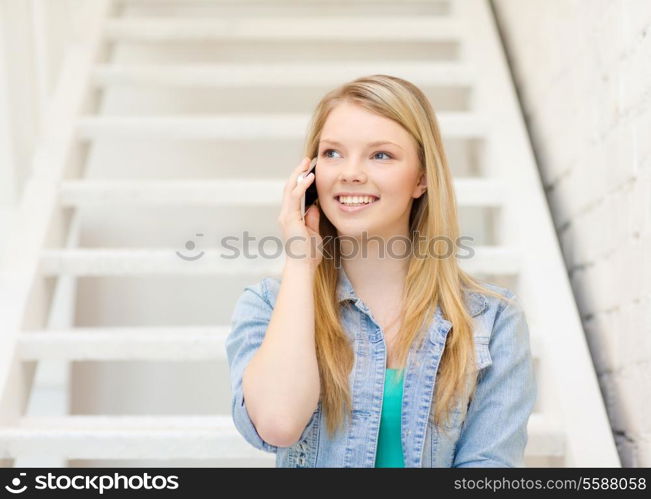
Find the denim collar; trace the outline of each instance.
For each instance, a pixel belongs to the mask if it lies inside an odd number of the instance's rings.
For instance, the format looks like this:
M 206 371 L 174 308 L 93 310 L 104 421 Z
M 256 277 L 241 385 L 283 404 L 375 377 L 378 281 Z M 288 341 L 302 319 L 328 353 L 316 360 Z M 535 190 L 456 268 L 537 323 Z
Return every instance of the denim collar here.
M 339 277 L 337 288 L 337 296 L 340 303 L 346 300 L 352 300 L 360 307 L 367 311 L 366 307 L 361 300 L 356 294 L 348 277 L 342 266 L 338 269 Z M 474 317 L 482 313 L 486 308 L 487 304 L 486 299 L 483 294 L 470 290 L 464 290 L 465 298 L 471 317 Z M 436 315 L 445 322 L 441 313 L 440 307 L 437 305 Z

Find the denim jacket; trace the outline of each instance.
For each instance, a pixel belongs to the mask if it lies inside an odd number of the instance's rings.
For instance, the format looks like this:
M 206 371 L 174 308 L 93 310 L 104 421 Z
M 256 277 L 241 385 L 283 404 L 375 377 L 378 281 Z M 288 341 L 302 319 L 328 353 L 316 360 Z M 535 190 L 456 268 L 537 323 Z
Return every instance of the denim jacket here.
M 443 429 L 431 423 L 429 418 L 437 371 L 451 323 L 444 318 L 438 306 L 421 348 L 412 347 L 407 360 L 403 389 L 401 431 L 404 467 L 522 467 L 527 439 L 527 425 L 537 397 L 527 323 L 519 301 L 510 304 L 489 295 L 467 290 L 464 296 L 473 321 L 478 383 L 472 402 L 458 403 Z M 382 331 L 367 307 L 356 294 L 344 270 L 340 267 L 337 291 L 344 328 L 351 339 L 355 354 L 350 379 L 352 399 L 352 417 L 332 438 L 327 433 L 320 401 L 297 442 L 289 447 L 279 447 L 269 444 L 260 437 L 248 414 L 242 390 L 242 378 L 245 367 L 263 340 L 280 286 L 280 279 L 268 277 L 254 285 L 246 286 L 236 303 L 226 344 L 232 391 L 232 415 L 236 429 L 255 448 L 276 454 L 276 467 L 374 467 L 381 414 L 386 363 L 386 351 Z M 488 283 L 483 284 L 509 298 L 515 297 L 510 290 Z M 345 302 L 352 302 L 352 306 L 343 306 Z

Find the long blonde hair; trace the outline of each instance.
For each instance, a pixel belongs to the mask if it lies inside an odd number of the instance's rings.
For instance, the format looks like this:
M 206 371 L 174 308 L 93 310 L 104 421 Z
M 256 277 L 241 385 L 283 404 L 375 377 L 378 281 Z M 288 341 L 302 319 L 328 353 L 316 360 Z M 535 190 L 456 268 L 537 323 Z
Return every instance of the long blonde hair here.
M 417 143 L 419 164 L 427 179 L 427 191 L 413 202 L 408 224 L 413 244 L 415 234 L 425 235 L 418 238 L 418 255 L 430 255 L 427 242 L 444 235 L 447 241 L 457 242 L 459 233 L 454 187 L 435 114 L 427 98 L 417 86 L 403 79 L 388 75 L 376 74 L 355 79 L 327 93 L 315 107 L 305 143 L 305 155 L 311 158 L 317 155 L 320 135 L 329 113 L 337 106 L 345 102 L 359 105 L 368 111 L 395 121 L 411 134 Z M 396 337 L 395 352 L 398 365 L 404 367 L 412 344 L 433 319 L 438 303 L 445 318 L 452 323 L 440 363 L 433 403 L 433 423 L 439 425 L 445 421 L 458 399 L 466 394 L 472 396 L 476 387 L 476 376 L 472 376 L 475 359 L 471 317 L 464 306 L 463 287 L 506 299 L 501 295 L 485 287 L 459 267 L 456 258 L 414 257 L 412 250 L 402 300 L 402 324 Z M 315 337 L 321 388 L 320 399 L 328 430 L 332 435 L 351 413 L 352 407 L 349 379 L 354 360 L 354 351 L 341 322 L 337 292 L 339 259 L 341 254 L 336 229 L 320 208 L 319 233 L 324 239 L 324 253 L 335 258 L 323 258 L 316 271 L 313 291 L 315 307 Z

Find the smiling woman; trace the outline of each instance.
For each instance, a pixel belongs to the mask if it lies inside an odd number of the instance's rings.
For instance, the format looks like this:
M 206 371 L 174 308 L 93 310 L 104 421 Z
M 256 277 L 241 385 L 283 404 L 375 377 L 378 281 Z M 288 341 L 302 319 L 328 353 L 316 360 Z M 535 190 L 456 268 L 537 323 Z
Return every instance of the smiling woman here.
M 427 188 L 425 171 L 419 164 L 417 143 L 409 133 L 395 121 L 370 112 L 360 105 L 350 102 L 343 102 L 331 111 L 320 134 L 328 138 L 319 141 L 316 183 L 321 199 L 321 209 L 336 229 L 339 236 L 346 234 L 358 238 L 364 230 L 370 235 L 388 238 L 395 234 L 409 237 L 409 210 L 413 200 L 419 198 Z M 374 200 L 359 199 L 370 195 Z
M 246 288 L 236 304 L 226 347 L 231 372 L 234 422 L 240 432 L 254 447 L 276 453 L 277 467 L 348 467 L 521 466 L 527 437 L 527 423 L 535 402 L 536 393 L 527 322 L 514 294 L 510 290 L 474 279 L 460 268 L 454 252 L 443 258 L 429 253 L 429 241 L 442 239 L 456 244 L 459 235 L 454 188 L 434 110 L 421 90 L 408 81 L 390 75 L 372 75 L 356 79 L 326 94 L 316 107 L 307 138 L 304 159 L 286 180 L 279 220 L 286 242 L 293 239 L 304 252 L 301 258 L 287 257 L 281 279 L 267 278 Z M 401 238 L 411 250 L 406 257 L 383 254 L 385 239 Z M 319 199 L 301 218 L 300 199 L 314 181 Z M 318 157 L 315 175 L 297 183 L 313 157 Z

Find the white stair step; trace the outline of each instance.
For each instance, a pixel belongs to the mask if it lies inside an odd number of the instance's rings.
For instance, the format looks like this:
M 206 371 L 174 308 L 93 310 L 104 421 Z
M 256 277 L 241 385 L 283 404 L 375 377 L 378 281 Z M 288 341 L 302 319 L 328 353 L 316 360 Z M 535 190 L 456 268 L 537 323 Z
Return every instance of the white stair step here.
M 276 0 L 272 1 L 253 0 L 113 0 L 128 5 L 131 14 L 136 6 L 138 15 L 172 16 L 185 17 L 191 16 L 203 18 L 212 17 L 264 15 L 274 17 L 309 15 L 320 17 L 334 17 L 344 11 L 347 16 L 356 15 L 394 15 L 416 14 L 421 15 L 449 15 L 451 0 L 405 0 L 398 2 L 394 0 L 332 0 Z
M 100 86 L 117 85 L 132 85 L 194 87 L 268 87 L 272 86 L 292 88 L 297 87 L 325 86 L 330 87 L 366 74 L 382 73 L 398 75 L 420 86 L 440 86 L 471 87 L 476 76 L 468 66 L 460 63 L 438 62 L 393 62 L 389 63 L 347 62 L 343 61 L 334 63 L 324 61 L 320 63 L 311 63 L 239 64 L 235 63 L 174 65 L 119 65 L 105 64 L 97 66 L 94 71 L 95 82 Z
M 188 206 L 252 206 L 280 205 L 285 179 L 276 180 L 234 179 L 229 178 L 216 180 L 72 180 L 61 183 L 60 202 L 65 206 L 84 206 L 110 203 L 123 205 L 130 204 L 181 205 Z M 505 198 L 505 189 L 503 183 L 495 179 L 479 178 L 456 178 L 454 182 L 458 206 L 481 206 L 490 207 L 501 206 Z
M 96 117 L 86 116 L 78 120 L 78 131 L 80 138 L 89 140 L 101 138 L 144 138 L 209 140 L 227 139 L 289 138 L 298 140 L 303 139 L 310 120 L 310 115 L 301 113 L 279 114 L 248 114 L 238 113 L 213 116 L 186 116 L 118 117 Z M 441 132 L 444 138 L 486 138 L 490 128 L 486 120 L 476 114 L 463 112 L 442 112 L 437 115 Z
M 261 458 L 266 454 L 272 460 L 274 455 L 251 447 L 236 430 L 230 416 L 68 416 L 64 417 L 26 417 L 21 419 L 17 426 L 0 428 L 0 447 L 3 457 L 45 455 L 63 456 L 69 459 L 153 459 L 178 458 L 200 459 L 219 458 Z M 528 430 L 529 438 L 524 457 L 561 457 L 565 449 L 563 434 L 555 427 L 547 423 L 542 415 L 534 413 L 529 419 Z
M 462 37 L 462 24 L 453 18 L 437 16 L 392 16 L 388 23 L 386 16 L 370 16 L 358 17 L 348 16 L 326 17 L 304 16 L 285 16 L 280 18 L 257 17 L 192 19 L 172 18 L 123 18 L 110 20 L 106 26 L 106 35 L 110 40 L 159 42 L 180 41 L 249 41 L 253 40 L 268 41 L 336 41 L 363 42 L 381 41 L 454 42 Z
M 514 276 L 519 273 L 521 265 L 521 255 L 519 250 L 513 247 L 499 246 L 478 246 L 474 248 L 474 255 L 470 258 L 460 258 L 459 263 L 462 269 L 469 273 L 475 274 Z M 464 256 L 469 252 L 464 251 Z
M 42 330 L 21 332 L 18 336 L 18 355 L 22 360 L 53 359 L 84 360 L 176 360 L 180 361 L 220 359 L 225 359 L 225 340 L 230 330 L 230 326 L 216 326 L 214 327 L 131 327 L 113 328 L 78 328 L 67 330 Z
M 259 0 L 114 0 L 116 3 L 128 5 L 154 6 L 159 7 L 167 5 L 179 6 L 192 5 L 205 5 L 218 6 L 241 5 L 251 8 L 256 8 L 269 2 Z M 348 5 L 370 5 L 374 7 L 378 5 L 395 4 L 397 0 L 356 0 L 351 3 L 350 0 L 276 0 L 270 5 L 277 6 L 298 6 L 302 5 L 323 6 L 330 6 L 339 4 Z M 402 0 L 398 3 L 404 8 L 412 6 L 435 4 L 443 6 L 449 6 L 449 3 L 455 0 Z
M 101 249 L 42 250 L 40 271 L 45 275 L 69 275 L 86 276 L 121 275 L 205 275 L 209 274 L 226 275 L 243 275 L 250 274 L 281 275 L 284 264 L 279 258 L 269 259 L 260 257 L 249 259 L 240 258 L 226 259 L 222 255 L 232 255 L 232 250 L 204 249 L 197 249 L 191 252 L 181 248 L 157 249 Z M 203 255 L 195 260 L 185 260 L 177 254 L 177 250 L 182 255 L 192 257 Z
M 70 459 L 153 459 L 176 458 L 203 459 L 207 458 L 258 459 L 274 455 L 252 448 L 237 431 L 230 415 L 215 416 L 77 416 L 55 417 L 26 417 L 21 419 L 16 427 L 0 428 L 0 447 L 3 457 L 18 456 L 40 456 L 47 455 L 60 456 Z
M 232 249 L 198 249 L 192 252 L 172 248 L 164 249 L 51 249 L 41 251 L 40 272 L 44 275 L 71 275 L 82 276 L 163 274 L 186 275 L 204 275 L 208 274 L 229 275 L 243 275 L 250 274 L 281 275 L 284 264 L 284 257 L 270 258 L 241 258 L 228 259 L 224 257 L 233 255 Z M 474 248 L 475 254 L 470 258 L 460 258 L 459 261 L 463 269 L 471 273 L 503 275 L 516 275 L 519 270 L 519 253 L 515 248 L 480 246 Z M 178 255 L 177 251 L 186 256 L 197 256 L 201 250 L 204 254 L 196 260 L 188 261 Z M 265 247 L 266 252 L 273 251 Z M 463 255 L 469 254 L 465 249 Z
M 22 331 L 18 336 L 18 354 L 21 360 L 50 360 L 55 359 L 78 360 L 171 360 L 179 361 L 225 359 L 225 340 L 230 330 L 230 326 L 218 326 L 214 327 L 182 327 L 168 328 L 146 327 L 102 328 L 79 328 L 67 330 Z M 540 347 L 539 337 L 531 336 L 531 348 L 533 357 L 538 358 Z

